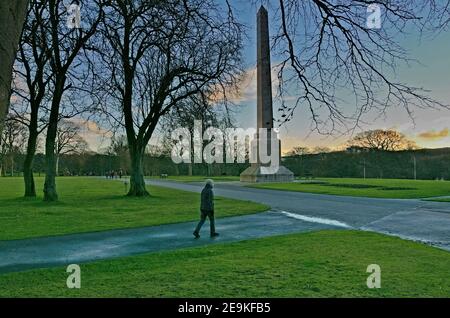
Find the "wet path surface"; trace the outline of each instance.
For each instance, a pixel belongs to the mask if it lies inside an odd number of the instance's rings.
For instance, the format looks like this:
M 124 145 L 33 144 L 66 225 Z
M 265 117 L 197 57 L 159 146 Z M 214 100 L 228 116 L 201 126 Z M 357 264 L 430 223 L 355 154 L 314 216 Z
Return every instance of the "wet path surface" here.
M 117 230 L 43 238 L 8 241 L 0 241 L 0 273 L 25 270 L 35 268 L 49 267 L 61 265 L 78 264 L 91 261 L 182 248 L 229 242 L 233 242 L 270 236 L 341 227 L 322 223 L 306 222 L 289 217 L 278 211 L 269 211 L 256 214 L 218 219 L 216 229 L 221 235 L 213 239 L 209 237 L 209 222 L 205 223 L 201 233 L 201 238 L 196 240 L 192 234 L 196 222 L 181 223 L 131 229 Z

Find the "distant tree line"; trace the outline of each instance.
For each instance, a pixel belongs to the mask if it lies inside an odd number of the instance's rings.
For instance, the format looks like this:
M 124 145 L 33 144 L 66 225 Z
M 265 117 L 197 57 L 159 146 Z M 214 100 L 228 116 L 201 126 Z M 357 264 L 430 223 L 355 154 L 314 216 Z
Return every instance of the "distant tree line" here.
M 363 178 L 365 173 L 366 178 L 387 178 L 414 179 L 415 175 L 420 179 L 441 179 L 450 180 L 450 168 L 448 164 L 450 161 L 450 148 L 394 151 L 373 150 L 367 151 L 354 151 L 351 147 L 349 150 L 337 152 L 314 154 L 308 154 L 297 156 L 292 156 L 284 158 L 283 164 L 296 174 L 295 175 L 303 177 L 307 176 L 318 177 L 340 177 Z
M 283 164 L 300 177 L 340 177 L 363 178 L 365 173 L 366 178 L 388 178 L 413 179 L 416 173 L 417 179 L 441 179 L 450 180 L 450 147 L 440 149 L 427 149 L 396 151 L 355 151 L 351 149 L 343 151 L 283 157 Z M 91 152 L 64 154 L 59 157 L 59 176 L 105 176 L 108 172 L 121 170 L 127 175 L 130 170 L 129 157 L 125 155 L 109 154 L 101 154 Z M 159 176 L 166 173 L 170 176 L 185 175 L 220 176 L 238 176 L 249 165 L 245 164 L 174 164 L 169 156 L 164 154 L 145 154 L 143 162 L 143 171 L 145 176 Z M 25 153 L 16 153 L 12 160 L 9 156 L 2 171 L 2 176 L 21 175 Z M 40 153 L 36 155 L 33 169 L 36 175 L 45 175 L 45 156 Z M 414 157 L 416 162 L 414 166 Z
M 294 147 L 283 159 L 283 164 L 299 177 L 330 177 L 428 179 L 450 179 L 450 148 L 434 149 L 420 149 L 403 135 L 393 130 L 372 130 L 359 133 L 347 142 L 347 149 L 340 151 L 334 151 L 325 147 Z M 110 145 L 103 153 L 96 153 L 88 150 L 77 129 L 69 121 L 60 125 L 57 140 L 59 146 L 58 161 L 58 176 L 104 176 L 112 172 L 122 171 L 124 175 L 129 175 L 132 169 L 132 165 L 128 150 L 127 137 L 124 135 L 114 136 Z M 187 175 L 218 176 L 238 176 L 249 164 L 174 164 L 170 156 L 171 148 L 169 143 L 163 142 L 164 146 L 153 146 L 146 151 L 143 158 L 143 176 L 158 176 L 165 173 L 170 176 Z M 9 120 L 2 135 L 3 141 L 0 153 L 1 176 L 23 175 L 23 167 L 28 155 L 23 140 L 27 139 L 23 127 L 13 120 Z M 33 171 L 39 175 L 45 175 L 45 156 L 38 152 L 33 163 Z M 170 117 L 176 122 L 166 123 L 166 127 L 180 123 L 192 128 L 194 115 L 181 119 L 175 116 Z M 212 113 L 207 119 L 217 124 L 221 119 Z
M 112 154 L 101 154 L 90 152 L 79 154 L 64 154 L 60 156 L 58 172 L 59 176 L 104 176 L 113 171 L 117 172 L 122 170 L 125 175 L 128 175 L 130 171 L 130 161 L 128 157 Z M 237 176 L 248 166 L 245 164 L 237 164 L 233 165 L 229 164 L 174 164 L 169 156 L 164 155 L 146 154 L 143 160 L 143 171 L 145 176 L 160 176 L 162 173 L 171 176 L 186 175 L 219 176 Z M 4 163 L 1 176 L 23 176 L 23 163 L 26 157 L 24 153 L 15 153 L 12 161 L 10 156 Z M 45 156 L 41 153 L 37 153 L 33 165 L 33 169 L 35 176 L 45 176 Z
M 450 148 L 434 149 L 418 149 L 417 145 L 403 134 L 394 130 L 375 129 L 359 133 L 347 141 L 345 150 L 332 152 L 329 148 L 311 148 L 298 146 L 293 148 L 284 159 L 284 164 L 298 176 L 305 177 L 343 177 L 366 178 L 435 179 L 450 179 L 450 171 L 448 164 L 450 157 Z

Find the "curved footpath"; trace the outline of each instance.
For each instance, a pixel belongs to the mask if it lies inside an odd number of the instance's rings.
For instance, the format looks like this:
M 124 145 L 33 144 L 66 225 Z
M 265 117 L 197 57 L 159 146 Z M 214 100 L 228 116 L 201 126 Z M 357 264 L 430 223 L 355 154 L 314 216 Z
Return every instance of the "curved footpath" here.
M 415 200 L 375 199 L 368 198 L 335 196 L 260 189 L 244 187 L 238 182 L 217 183 L 215 187 L 215 195 L 230 198 L 255 201 L 266 204 L 272 207 L 271 211 L 250 215 L 222 218 L 217 222 L 217 229 L 222 235 L 214 239 L 207 238 L 208 223 L 203 230 L 204 236 L 198 240 L 193 239 L 192 232 L 196 222 L 192 222 L 128 229 L 76 234 L 52 237 L 6 241 L 0 241 L 0 273 L 72 264 L 159 251 L 252 239 L 270 236 L 327 229 L 357 229 L 377 232 L 423 242 L 450 251 L 450 204 Z M 147 180 L 149 184 L 189 191 L 200 192 L 202 188 L 202 183 L 185 183 L 157 180 Z
M 341 196 L 316 194 L 286 191 L 261 189 L 242 186 L 240 182 L 230 182 L 226 183 L 216 183 L 215 188 L 216 195 L 230 198 L 255 201 L 271 206 L 273 210 L 285 211 L 291 215 L 298 215 L 300 219 L 307 218 L 333 220 L 347 225 L 351 228 L 376 232 L 400 237 L 421 242 L 445 249 L 450 251 L 450 204 L 443 202 L 434 202 L 415 199 L 387 199 Z M 202 183 L 182 183 L 174 181 L 148 180 L 146 183 L 189 191 L 201 192 Z

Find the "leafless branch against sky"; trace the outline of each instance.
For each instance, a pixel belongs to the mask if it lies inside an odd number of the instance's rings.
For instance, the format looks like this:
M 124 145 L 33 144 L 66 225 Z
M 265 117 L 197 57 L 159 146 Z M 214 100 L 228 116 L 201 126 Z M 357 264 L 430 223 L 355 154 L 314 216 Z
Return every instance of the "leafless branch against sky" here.
M 399 42 L 399 35 L 407 35 L 410 30 L 416 30 L 420 35 L 435 34 L 448 27 L 450 16 L 449 1 L 420 0 L 390 0 L 380 1 L 358 0 L 329 1 L 325 0 L 278 0 L 276 1 L 254 1 L 255 5 L 264 4 L 269 6 L 276 32 L 273 36 L 273 52 L 278 61 L 279 92 L 282 102 L 280 109 L 280 124 L 290 121 L 299 107 L 308 108 L 312 116 L 313 130 L 326 134 L 352 130 L 358 127 L 364 119 L 364 115 L 371 111 L 383 113 L 392 106 L 400 106 L 413 118 L 414 108 L 449 108 L 447 104 L 434 98 L 425 88 L 416 87 L 397 78 L 396 71 L 400 64 L 414 62 L 406 50 Z M 370 20 L 376 12 L 372 9 L 377 7 L 380 14 L 380 28 L 370 27 Z M 344 110 L 349 103 L 356 106 L 351 114 Z

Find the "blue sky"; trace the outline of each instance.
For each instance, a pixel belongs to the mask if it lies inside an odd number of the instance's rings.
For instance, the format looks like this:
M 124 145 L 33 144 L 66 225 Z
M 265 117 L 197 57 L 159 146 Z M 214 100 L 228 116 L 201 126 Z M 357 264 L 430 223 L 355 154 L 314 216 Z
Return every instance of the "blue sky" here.
M 430 96 L 445 103 L 450 104 L 450 57 L 450 32 L 443 32 L 437 35 L 428 36 L 421 39 L 418 33 L 411 29 L 407 36 L 399 34 L 396 38 L 408 52 L 410 57 L 418 60 L 421 64 L 414 64 L 409 66 L 403 65 L 397 69 L 397 80 L 430 90 Z M 363 125 L 363 129 L 390 128 L 396 129 L 404 133 L 423 147 L 433 148 L 450 146 L 450 136 L 447 129 L 450 125 L 450 110 L 416 109 L 414 113 L 414 122 L 403 109 L 394 107 L 389 110 L 384 117 L 380 117 L 375 112 L 364 119 L 371 124 Z M 308 110 L 299 108 L 296 112 L 294 119 L 281 129 L 282 135 L 283 152 L 297 145 L 313 147 L 318 146 L 340 147 L 350 136 L 323 136 L 316 133 L 310 133 L 311 115 Z M 237 18 L 246 25 L 248 38 L 245 42 L 244 54 L 245 68 L 252 71 L 256 65 L 256 12 L 258 8 L 243 0 L 232 1 L 237 10 Z M 246 127 L 256 125 L 256 102 L 253 98 L 255 93 L 255 76 L 250 76 L 249 80 L 245 83 L 246 99 L 240 103 L 238 121 L 239 126 Z M 272 64 L 276 63 L 277 57 L 272 54 Z M 276 99 L 274 101 L 274 110 L 278 109 Z M 274 22 L 271 26 L 273 32 Z M 269 9 L 269 21 L 271 13 Z M 354 108 L 353 104 L 348 106 Z

